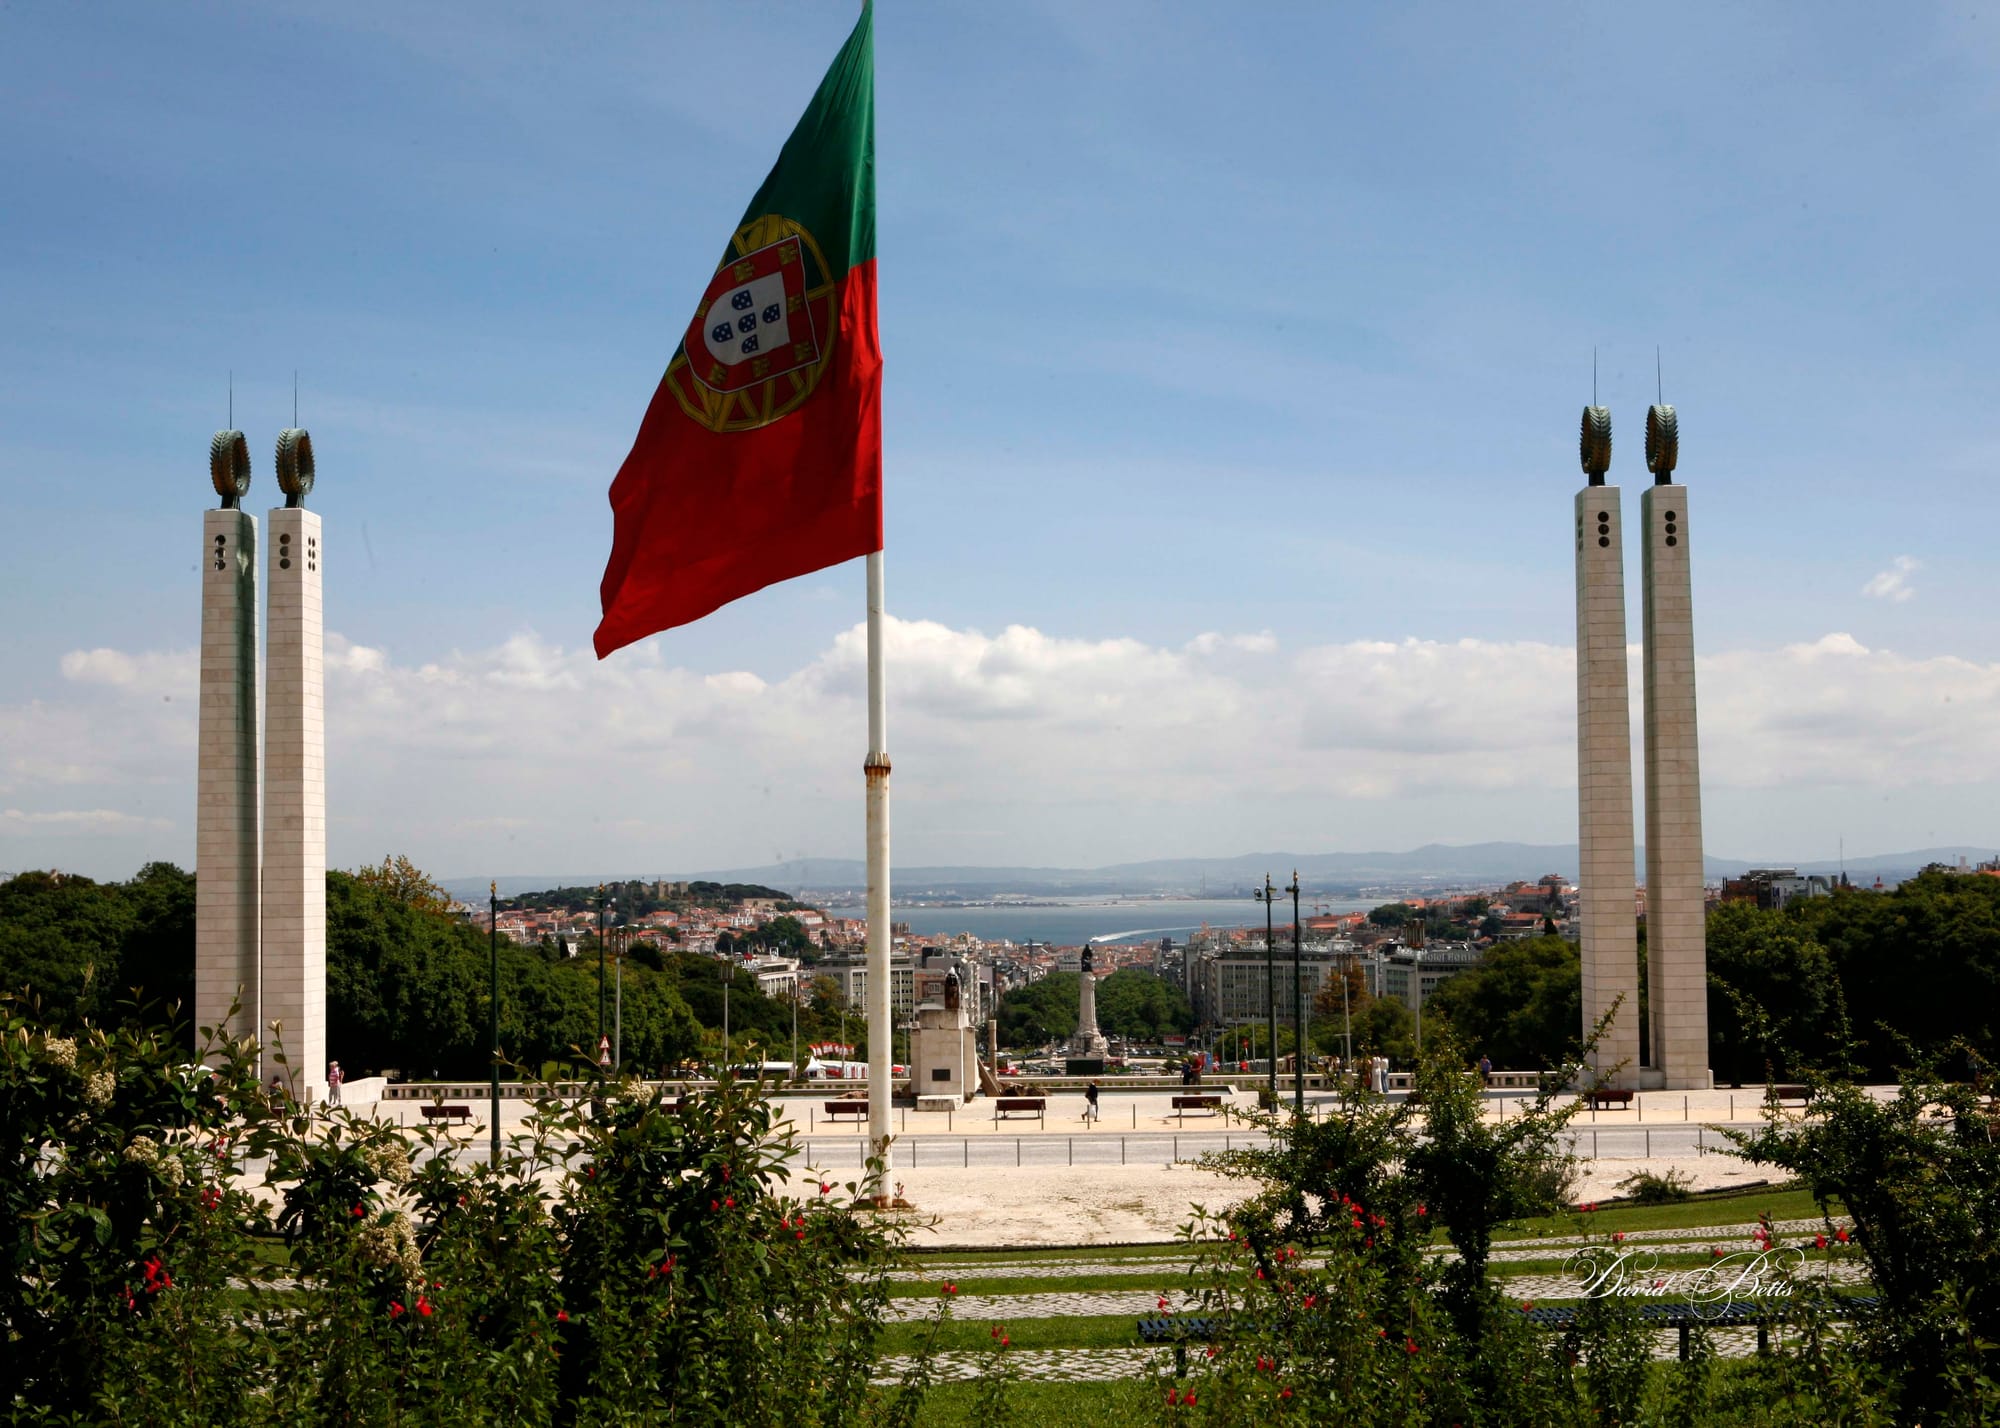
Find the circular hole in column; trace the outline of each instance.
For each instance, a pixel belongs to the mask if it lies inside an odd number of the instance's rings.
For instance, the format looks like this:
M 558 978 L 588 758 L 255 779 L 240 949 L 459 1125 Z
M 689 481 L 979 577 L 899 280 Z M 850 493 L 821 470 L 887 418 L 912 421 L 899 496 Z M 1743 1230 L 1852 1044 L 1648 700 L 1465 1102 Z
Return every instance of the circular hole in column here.
M 1600 511 L 1597 515 L 1598 522 L 1604 522 L 1608 521 L 1608 511 Z
M 280 569 L 289 569 L 291 564 L 290 560 L 287 558 L 281 558 L 280 562 Z
M 1609 536 L 1600 536 L 1598 543 L 1601 547 L 1608 547 L 1610 543 L 1608 537 Z
M 1673 535 L 1668 535 L 1665 539 L 1665 544 L 1670 547 L 1677 545 L 1677 537 Z
M 1677 513 L 1671 509 L 1666 512 L 1666 520 L 1672 522 L 1677 520 Z

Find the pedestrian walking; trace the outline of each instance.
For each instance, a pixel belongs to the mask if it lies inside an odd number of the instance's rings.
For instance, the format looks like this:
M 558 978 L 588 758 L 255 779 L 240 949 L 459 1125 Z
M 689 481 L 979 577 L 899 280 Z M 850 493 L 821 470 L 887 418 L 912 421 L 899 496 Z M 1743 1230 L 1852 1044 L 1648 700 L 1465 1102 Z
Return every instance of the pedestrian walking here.
M 327 1075 L 327 1084 L 329 1107 L 338 1108 L 342 1106 L 342 1088 L 344 1077 L 340 1064 L 336 1059 L 329 1063 Z
M 1099 1104 L 1099 1084 L 1094 1080 L 1088 1083 L 1085 1093 L 1086 1106 L 1084 1116 L 1086 1123 L 1102 1119 Z
M 1488 1086 L 1492 1084 L 1493 1064 L 1490 1055 L 1482 1054 L 1478 1065 L 1483 1084 Z

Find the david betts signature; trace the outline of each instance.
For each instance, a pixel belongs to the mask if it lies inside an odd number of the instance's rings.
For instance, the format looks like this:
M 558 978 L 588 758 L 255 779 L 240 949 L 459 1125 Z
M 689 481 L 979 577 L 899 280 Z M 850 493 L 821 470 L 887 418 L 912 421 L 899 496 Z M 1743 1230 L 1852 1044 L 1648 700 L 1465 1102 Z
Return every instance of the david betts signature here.
M 1644 1249 L 1614 1251 L 1601 1247 L 1587 1247 L 1573 1252 L 1565 1262 L 1565 1273 L 1577 1282 L 1580 1297 L 1683 1298 L 1694 1304 L 1765 1298 L 1791 1298 L 1796 1288 L 1796 1274 L 1806 1265 L 1805 1251 L 1793 1246 L 1735 1253 L 1694 1268 L 1661 1271 L 1658 1252 Z

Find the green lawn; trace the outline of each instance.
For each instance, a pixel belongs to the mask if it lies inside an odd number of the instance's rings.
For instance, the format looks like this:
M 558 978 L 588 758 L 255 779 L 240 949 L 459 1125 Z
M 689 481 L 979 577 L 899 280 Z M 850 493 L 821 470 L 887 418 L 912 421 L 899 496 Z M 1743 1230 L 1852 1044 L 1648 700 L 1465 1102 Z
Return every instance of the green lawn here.
M 1077 1316 L 1012 1321 L 1001 1318 L 954 1319 L 940 1329 L 936 1346 L 943 1351 L 983 1351 L 992 1347 L 991 1324 L 1002 1323 L 1014 1349 L 1059 1349 L 1103 1347 L 1144 1348 L 1136 1329 L 1137 1315 Z M 884 1326 L 878 1344 L 884 1354 L 913 1352 L 930 1332 L 926 1324 L 896 1324 Z
M 1620 1205 L 1601 1210 L 1589 1217 L 1591 1232 L 1600 1234 L 1709 1226 L 1728 1227 L 1755 1223 L 1760 1212 L 1768 1212 L 1774 1220 L 1814 1218 L 1821 1213 L 1807 1190 L 1786 1186 L 1703 1194 L 1682 1202 L 1662 1205 Z M 1524 1221 L 1500 1231 L 1495 1241 L 1579 1233 L 1579 1217 L 1572 1213 Z
M 940 1278 L 955 1284 L 961 1294 L 1027 1294 L 1116 1291 L 1143 1292 L 1166 1292 L 1187 1282 L 1187 1273 L 1182 1267 L 1163 1267 L 1155 1274 L 1084 1274 L 1049 1277 L 973 1277 L 962 1274 L 939 1274 Z M 936 1298 L 941 1290 L 935 1282 L 900 1282 L 891 1287 L 892 1298 Z
M 1159 1406 L 1153 1385 L 1145 1379 L 1081 1384 L 1047 1383 L 1017 1383 L 1009 1389 L 1007 1400 L 1012 1422 L 1039 1428 L 1116 1428 L 1121 1425 L 1155 1420 Z M 932 1389 L 916 1422 L 926 1428 L 987 1428 L 987 1420 L 977 1415 L 978 1384 L 943 1384 Z

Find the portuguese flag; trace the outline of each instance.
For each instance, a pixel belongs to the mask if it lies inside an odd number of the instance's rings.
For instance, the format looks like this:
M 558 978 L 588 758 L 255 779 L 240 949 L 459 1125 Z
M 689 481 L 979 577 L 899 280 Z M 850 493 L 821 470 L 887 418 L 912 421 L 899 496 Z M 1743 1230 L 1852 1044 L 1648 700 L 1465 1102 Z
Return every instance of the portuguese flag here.
M 601 585 L 602 619 L 594 635 L 598 658 L 648 635 L 687 623 L 759 588 L 882 549 L 880 397 L 881 359 L 876 316 L 873 120 L 872 6 L 864 5 L 861 17 L 735 229 L 645 415 L 634 445 L 611 486 L 614 543 Z

